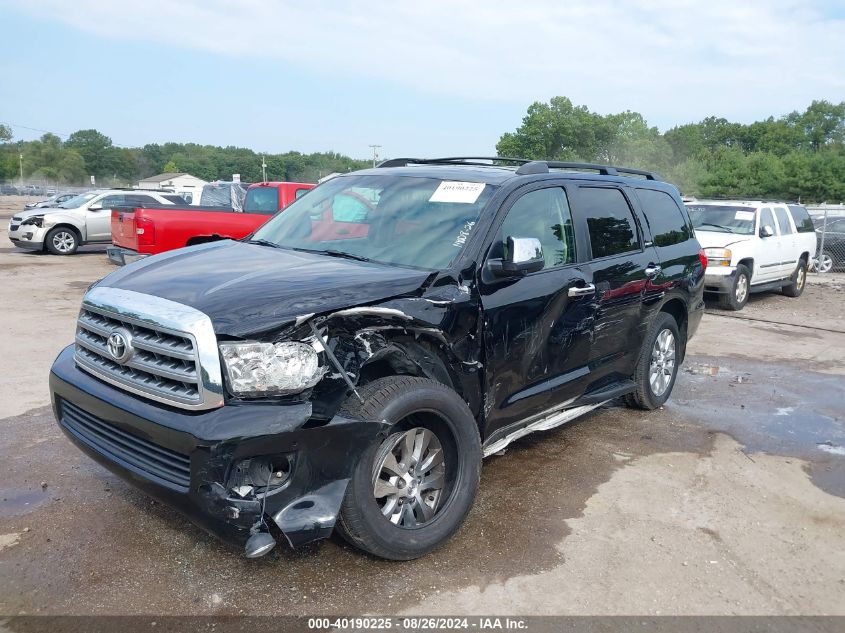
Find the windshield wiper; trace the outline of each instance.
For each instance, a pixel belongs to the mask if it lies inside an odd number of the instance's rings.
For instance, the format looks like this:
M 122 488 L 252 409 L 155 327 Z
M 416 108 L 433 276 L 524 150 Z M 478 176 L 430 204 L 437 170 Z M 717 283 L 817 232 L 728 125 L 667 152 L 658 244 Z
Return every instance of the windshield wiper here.
M 698 226 L 702 227 L 707 226 L 714 227 L 720 229 L 721 229 L 726 232 L 732 233 L 733 231 L 728 227 L 722 225 L 710 223 L 703 223 Z
M 324 254 L 335 257 L 339 257 L 344 258 L 365 262 L 369 262 L 372 260 L 370 258 L 363 256 L 342 251 L 331 249 L 326 249 L 324 250 L 311 250 L 308 252 L 312 252 Z
M 276 248 L 283 248 L 278 244 L 269 240 L 261 239 L 251 239 L 246 241 L 247 243 Z

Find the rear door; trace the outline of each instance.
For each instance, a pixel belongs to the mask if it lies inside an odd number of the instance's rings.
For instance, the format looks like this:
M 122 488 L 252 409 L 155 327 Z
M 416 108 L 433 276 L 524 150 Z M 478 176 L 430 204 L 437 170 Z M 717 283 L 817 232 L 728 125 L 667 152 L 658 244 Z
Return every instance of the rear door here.
M 526 418 L 560 406 L 584 392 L 588 379 L 589 354 L 596 308 L 589 287 L 589 273 L 582 264 L 566 191 L 562 183 L 551 186 L 547 182 L 513 194 L 504 204 L 505 215 L 488 251 L 486 260 L 504 258 L 508 237 L 531 237 L 540 240 L 546 262 L 542 270 L 527 275 L 508 278 L 493 277 L 487 266 L 483 267 L 479 285 L 483 314 L 486 389 L 487 439 L 507 433 L 523 424 Z M 572 289 L 587 291 L 585 296 L 569 296 Z
M 591 280 L 596 292 L 594 299 L 596 310 L 592 341 L 589 351 L 589 391 L 631 377 L 648 325 L 646 301 L 649 278 L 659 274 L 659 262 L 654 247 L 645 245 L 644 234 L 634 210 L 632 199 L 633 191 L 622 185 L 608 185 L 590 182 L 579 186 L 572 201 L 572 210 L 579 233 L 588 247 L 589 265 Z

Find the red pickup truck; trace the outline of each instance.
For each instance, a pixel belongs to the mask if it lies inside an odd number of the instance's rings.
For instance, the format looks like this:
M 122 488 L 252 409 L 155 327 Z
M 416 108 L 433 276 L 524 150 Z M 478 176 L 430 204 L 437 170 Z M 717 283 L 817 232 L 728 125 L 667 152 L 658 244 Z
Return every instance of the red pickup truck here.
M 128 207 L 113 209 L 111 220 L 112 246 L 107 249 L 109 260 L 119 265 L 161 252 L 221 239 L 240 239 L 252 233 L 272 215 L 285 207 L 316 185 L 308 183 L 284 182 L 266 182 L 249 185 L 242 211 L 224 207 L 163 205 L 154 207 Z

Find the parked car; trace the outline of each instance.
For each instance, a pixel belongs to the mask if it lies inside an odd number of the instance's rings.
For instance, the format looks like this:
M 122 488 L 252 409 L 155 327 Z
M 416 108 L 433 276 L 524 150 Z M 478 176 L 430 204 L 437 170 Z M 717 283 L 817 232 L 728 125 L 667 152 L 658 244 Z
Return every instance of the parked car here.
M 65 202 L 79 195 L 78 193 L 69 193 L 55 194 L 46 199 L 29 203 L 25 205 L 24 209 L 41 208 L 49 208 L 56 207 Z
M 61 352 L 51 368 L 50 385 L 55 415 L 63 432 L 89 456 L 217 535 L 244 546 L 247 557 L 261 556 L 280 539 L 294 546 L 329 536 L 335 528 L 354 546 L 386 559 L 418 558 L 445 542 L 461 525 L 475 499 L 482 459 L 532 431 L 551 429 L 621 396 L 632 407 L 655 410 L 669 398 L 688 343 L 703 315 L 704 256 L 676 188 L 643 171 L 548 161 L 454 159 L 393 161 L 326 181 L 272 218 L 248 240 L 206 243 L 129 264 L 96 283 L 84 296 L 75 343 Z
M 125 208 L 113 210 L 111 222 L 112 246 L 106 249 L 109 259 L 118 266 L 155 254 L 197 244 L 224 239 L 240 239 L 252 233 L 272 215 L 295 200 L 300 193 L 310 190 L 314 184 L 279 182 L 249 185 L 241 210 L 216 206 L 174 205 L 163 207 Z
M 816 269 L 820 272 L 828 272 L 845 267 L 845 217 L 831 217 L 826 220 L 822 219 L 817 221 L 815 230 L 817 235 L 818 253 Z
M 686 203 L 695 227 L 696 236 L 703 247 L 708 260 L 704 291 L 718 295 L 720 306 L 732 310 L 742 310 L 752 292 L 779 290 L 789 297 L 798 297 L 803 293 L 808 265 L 816 251 L 816 241 L 812 222 L 803 206 L 769 201 L 723 200 L 702 200 Z
M 173 200 L 182 200 L 177 196 L 163 192 L 148 190 L 127 190 L 114 189 L 92 191 L 78 195 L 53 208 L 35 208 L 16 214 L 10 219 L 9 238 L 15 246 L 29 250 L 44 251 L 58 255 L 73 255 L 81 245 L 96 243 L 109 243 L 111 239 L 111 208 L 128 205 L 161 204 L 173 204 Z
M 19 195 L 19 189 L 15 185 L 9 184 L 0 184 L 0 195 Z

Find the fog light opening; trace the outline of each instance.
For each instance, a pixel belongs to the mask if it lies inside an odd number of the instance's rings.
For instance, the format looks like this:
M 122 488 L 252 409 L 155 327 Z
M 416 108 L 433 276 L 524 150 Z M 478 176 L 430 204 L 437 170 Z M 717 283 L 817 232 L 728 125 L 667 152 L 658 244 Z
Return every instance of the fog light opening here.
M 231 470 L 226 487 L 235 496 L 246 499 L 260 499 L 285 487 L 290 479 L 292 468 L 292 458 L 288 455 L 254 457 L 240 461 Z

